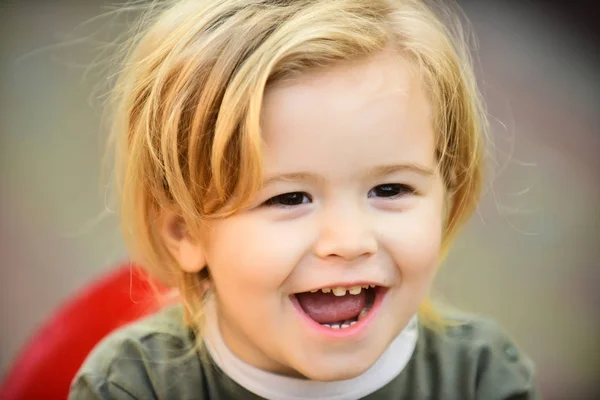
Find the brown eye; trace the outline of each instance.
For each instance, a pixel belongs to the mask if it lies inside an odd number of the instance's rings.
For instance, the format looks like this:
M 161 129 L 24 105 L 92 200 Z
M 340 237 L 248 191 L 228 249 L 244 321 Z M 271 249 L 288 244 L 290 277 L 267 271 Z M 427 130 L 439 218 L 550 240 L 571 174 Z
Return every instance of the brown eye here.
M 267 206 L 277 206 L 290 207 L 297 206 L 302 204 L 309 203 L 312 201 L 307 193 L 303 192 L 291 192 L 272 197 L 264 203 Z
M 375 187 L 369 191 L 368 197 L 394 198 L 406 195 L 411 195 L 415 193 L 414 189 L 406 185 L 402 184 L 383 184 Z

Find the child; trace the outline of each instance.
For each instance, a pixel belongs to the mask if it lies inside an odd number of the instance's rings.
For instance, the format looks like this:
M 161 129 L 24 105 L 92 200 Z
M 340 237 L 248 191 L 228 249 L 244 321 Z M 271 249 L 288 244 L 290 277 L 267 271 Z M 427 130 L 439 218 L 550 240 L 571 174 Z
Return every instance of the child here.
M 538 399 L 530 360 L 519 354 L 497 325 L 485 319 L 438 315 L 426 297 L 438 266 L 453 237 L 476 207 L 482 181 L 484 115 L 463 38 L 444 24 L 435 11 L 419 0 L 181 0 L 165 5 L 136 44 L 120 78 L 115 120 L 125 228 L 133 253 L 155 277 L 177 288 L 182 302 L 110 335 L 93 351 L 73 382 L 70 398 L 75 399 L 466 399 Z

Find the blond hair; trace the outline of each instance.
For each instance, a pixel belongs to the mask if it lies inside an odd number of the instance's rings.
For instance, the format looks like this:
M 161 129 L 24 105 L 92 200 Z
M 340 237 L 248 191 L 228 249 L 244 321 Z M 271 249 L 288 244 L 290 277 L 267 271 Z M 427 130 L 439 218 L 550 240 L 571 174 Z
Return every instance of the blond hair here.
M 443 256 L 456 232 L 474 211 L 481 191 L 483 156 L 482 136 L 485 131 L 485 118 L 461 25 L 455 21 L 444 22 L 439 11 L 417 0 L 180 0 L 161 4 L 160 12 L 150 19 L 147 28 L 135 40 L 119 78 L 115 92 L 113 136 L 117 144 L 117 174 L 122 202 L 123 231 L 133 254 L 153 276 L 179 289 L 191 326 L 201 328 L 203 303 L 202 281 L 210 278 L 208 273 L 186 274 L 169 254 L 161 237 L 158 221 L 164 210 L 172 210 L 182 217 L 191 234 L 197 235 L 207 219 L 225 217 L 239 210 L 261 186 L 261 143 L 259 118 L 265 87 L 288 76 L 345 61 L 367 57 L 390 47 L 413 63 L 425 84 L 435 112 L 434 121 L 438 136 L 437 154 L 447 190 L 447 215 L 443 237 Z M 420 307 L 420 314 L 424 321 L 435 322 L 441 319 L 427 298 Z

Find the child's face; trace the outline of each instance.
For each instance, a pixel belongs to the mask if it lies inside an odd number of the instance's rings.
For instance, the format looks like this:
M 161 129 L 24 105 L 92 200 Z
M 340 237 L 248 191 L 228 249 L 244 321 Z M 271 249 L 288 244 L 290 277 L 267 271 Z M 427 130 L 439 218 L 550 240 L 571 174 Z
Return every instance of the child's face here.
M 405 326 L 425 296 L 435 273 L 441 240 L 444 192 L 435 157 L 435 136 L 432 126 L 432 113 L 421 84 L 406 62 L 386 52 L 368 60 L 307 74 L 269 88 L 265 95 L 263 114 L 265 184 L 250 209 L 212 223 L 203 252 L 210 269 L 222 333 L 230 349 L 244 360 L 266 370 L 320 380 L 337 380 L 356 376 L 370 367 Z M 376 289 L 363 289 L 359 295 L 346 293 L 344 297 L 309 291 L 324 288 L 367 286 L 376 285 Z M 359 311 L 366 307 L 371 309 L 352 324 Z

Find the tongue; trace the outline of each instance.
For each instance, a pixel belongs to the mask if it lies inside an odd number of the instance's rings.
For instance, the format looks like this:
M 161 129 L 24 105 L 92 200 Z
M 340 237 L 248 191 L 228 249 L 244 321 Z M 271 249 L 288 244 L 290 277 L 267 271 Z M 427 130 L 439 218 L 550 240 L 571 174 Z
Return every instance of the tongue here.
M 364 290 L 358 295 L 347 294 L 343 296 L 336 296 L 332 293 L 325 293 L 319 291 L 314 293 L 305 292 L 296 294 L 299 303 L 307 315 L 319 323 L 334 323 L 356 318 L 366 305 L 366 294 Z

